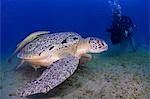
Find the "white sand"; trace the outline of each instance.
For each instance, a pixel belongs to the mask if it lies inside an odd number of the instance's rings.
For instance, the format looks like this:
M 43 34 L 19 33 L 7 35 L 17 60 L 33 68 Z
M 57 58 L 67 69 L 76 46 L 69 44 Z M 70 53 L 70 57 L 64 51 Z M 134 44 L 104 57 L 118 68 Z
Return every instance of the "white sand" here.
M 74 75 L 73 75 L 62 84 L 52 90 L 48 93 L 44 95 L 43 94 L 33 96 L 30 98 L 47 99 L 148 99 L 149 96 L 150 98 L 150 73 L 148 69 L 149 64 L 150 60 L 148 58 L 148 53 L 146 52 L 139 52 L 135 53 L 121 54 L 118 56 L 114 56 L 116 55 L 108 53 L 101 55 L 94 55 L 92 61 L 78 68 Z M 15 59 L 15 61 L 11 66 L 7 63 L 3 63 L 2 66 L 3 67 L 2 70 L 4 72 L 0 72 L 0 76 L 2 79 L 2 83 L 0 91 L 2 94 L 2 99 L 27 99 L 16 96 L 14 94 L 17 89 L 18 88 L 26 83 L 26 82 L 36 78 L 37 77 L 42 73 L 42 70 L 35 71 L 30 67 L 25 65 L 16 72 L 13 69 L 17 61 Z

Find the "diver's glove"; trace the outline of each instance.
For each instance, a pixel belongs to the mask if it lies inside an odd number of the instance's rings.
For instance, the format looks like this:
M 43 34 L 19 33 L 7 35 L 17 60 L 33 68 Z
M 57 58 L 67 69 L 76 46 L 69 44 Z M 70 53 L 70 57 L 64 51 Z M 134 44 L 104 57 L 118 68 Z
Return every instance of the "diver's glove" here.
M 136 25 L 134 24 L 133 26 L 136 31 L 138 30 Z

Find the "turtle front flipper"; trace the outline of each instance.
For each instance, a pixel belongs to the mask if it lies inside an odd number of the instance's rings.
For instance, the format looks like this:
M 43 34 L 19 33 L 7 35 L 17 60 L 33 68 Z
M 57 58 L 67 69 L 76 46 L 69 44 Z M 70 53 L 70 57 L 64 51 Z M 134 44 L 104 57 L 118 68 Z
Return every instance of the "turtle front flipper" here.
M 88 62 L 92 59 L 92 56 L 89 54 L 85 54 L 81 55 L 81 57 L 79 63 L 80 64 L 84 64 Z
M 76 57 L 69 55 L 66 56 L 66 57 L 59 60 L 48 66 L 47 68 L 40 77 L 30 83 L 28 83 L 24 86 L 21 88 L 17 90 L 17 95 L 24 97 L 27 96 L 39 93 L 46 93 L 55 87 L 60 84 L 64 81 L 70 76 L 72 75 L 77 68 L 79 61 L 80 60 Z

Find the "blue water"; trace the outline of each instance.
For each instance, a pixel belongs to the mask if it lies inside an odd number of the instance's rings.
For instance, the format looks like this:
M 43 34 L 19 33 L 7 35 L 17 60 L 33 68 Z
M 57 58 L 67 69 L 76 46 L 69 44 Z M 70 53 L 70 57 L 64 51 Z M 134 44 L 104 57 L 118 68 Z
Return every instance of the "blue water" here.
M 109 37 L 111 35 L 105 31 L 110 26 L 111 22 L 111 11 L 108 3 L 107 0 L 2 0 L 1 9 L 2 7 L 1 14 L 1 51 L 2 57 L 6 55 L 6 57 L 12 53 L 15 48 L 16 44 L 23 40 L 23 38 L 24 38 L 32 32 L 42 30 L 47 30 L 51 31 L 51 33 L 55 32 L 70 31 L 76 32 L 83 36 L 84 37 L 90 36 L 94 36 L 102 38 L 110 45 L 111 45 Z M 134 34 L 136 42 L 137 42 L 144 45 L 145 46 L 149 46 L 149 27 L 148 20 L 149 16 L 148 15 L 148 1 L 150 0 L 120 0 L 120 4 L 122 8 L 122 12 L 123 14 L 131 17 L 133 21 L 137 26 L 138 30 Z
M 31 79 L 36 79 L 42 71 L 40 69 L 36 71 L 28 64 L 22 65 L 22 69 L 14 70 L 19 61 L 14 59 L 10 65 L 7 61 L 7 59 L 15 49 L 17 44 L 20 42 L 31 33 L 37 31 L 50 31 L 51 33 L 60 32 L 75 32 L 79 33 L 83 37 L 92 37 L 92 36 L 101 38 L 105 40 L 109 47 L 108 51 L 103 54 L 92 54 L 92 61 L 88 64 L 84 64 L 78 67 L 78 72 L 67 81 L 53 91 L 50 91 L 50 93 L 42 96 L 51 98 L 51 92 L 55 96 L 61 97 L 61 95 L 68 95 L 71 93 L 73 98 L 82 96 L 94 95 L 94 98 L 99 99 L 98 96 L 109 96 L 111 97 L 106 99 L 111 99 L 112 97 L 107 94 L 111 93 L 118 94 L 119 91 L 123 93 L 122 97 L 128 98 L 126 96 L 130 95 L 130 98 L 136 98 L 136 92 L 140 95 L 144 95 L 148 97 L 149 91 L 149 77 L 150 73 L 148 67 L 149 69 L 149 62 L 150 62 L 148 53 L 150 53 L 150 49 L 149 12 L 149 8 L 150 0 L 118 0 L 121 6 L 123 15 L 131 17 L 134 24 L 136 24 L 138 30 L 133 32 L 133 36 L 136 43 L 139 48 L 137 52 L 133 53 L 128 52 L 124 53 L 124 48 L 131 49 L 122 43 L 121 47 L 117 45 L 112 45 L 110 38 L 110 34 L 105 30 L 111 26 L 112 18 L 112 14 L 110 6 L 108 3 L 108 0 L 1 0 L 1 12 L 0 29 L 1 33 L 0 38 L 0 67 L 5 67 L 0 69 L 0 99 L 19 99 L 21 98 L 15 95 L 16 90 L 26 82 L 31 81 Z M 138 99 L 149 99 L 147 98 L 142 98 L 145 96 L 137 96 Z M 107 92 L 107 87 L 111 88 Z M 114 53 L 111 49 L 115 49 Z M 103 81 L 108 83 L 103 84 Z M 76 83 L 82 81 L 82 83 Z M 71 83 L 75 82 L 75 85 Z M 91 89 L 88 92 L 88 88 Z M 118 79 L 122 78 L 122 80 Z M 91 84 L 88 82 L 92 82 Z M 99 88 L 97 89 L 97 85 Z M 75 92 L 79 91 L 79 93 Z

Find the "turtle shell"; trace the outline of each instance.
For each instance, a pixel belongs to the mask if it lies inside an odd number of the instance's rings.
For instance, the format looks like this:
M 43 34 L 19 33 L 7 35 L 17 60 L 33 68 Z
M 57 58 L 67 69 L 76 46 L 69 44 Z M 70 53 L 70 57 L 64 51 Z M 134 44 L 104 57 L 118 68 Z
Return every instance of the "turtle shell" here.
M 38 59 L 49 56 L 55 51 L 73 44 L 78 43 L 81 38 L 82 38 L 79 34 L 72 32 L 60 32 L 62 33 L 58 33 L 48 34 L 42 35 L 35 39 L 29 43 L 23 48 L 22 49 L 18 54 L 17 57 L 23 59 Z

